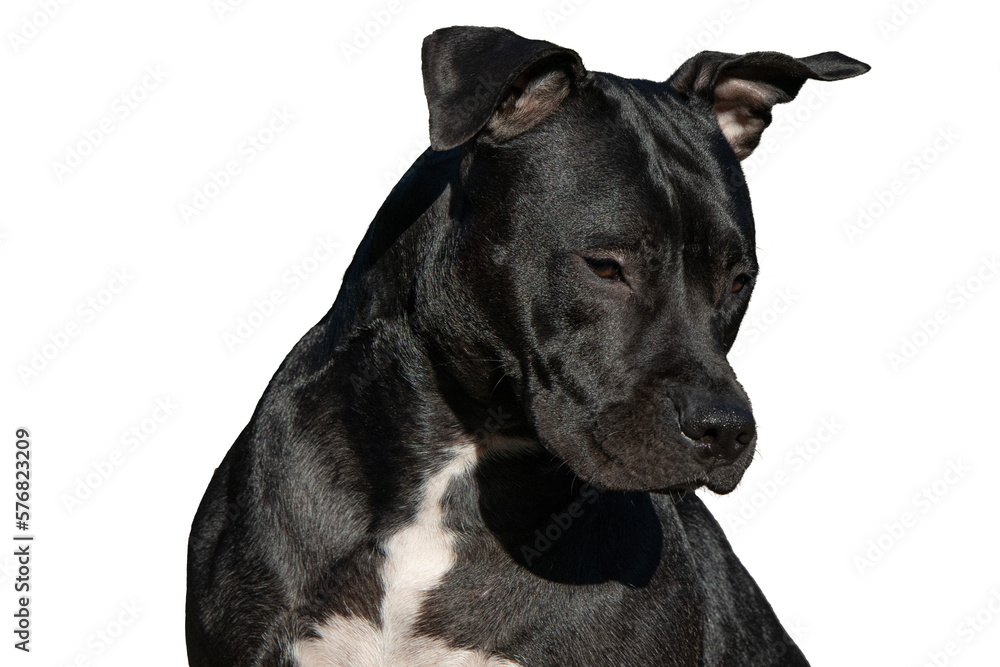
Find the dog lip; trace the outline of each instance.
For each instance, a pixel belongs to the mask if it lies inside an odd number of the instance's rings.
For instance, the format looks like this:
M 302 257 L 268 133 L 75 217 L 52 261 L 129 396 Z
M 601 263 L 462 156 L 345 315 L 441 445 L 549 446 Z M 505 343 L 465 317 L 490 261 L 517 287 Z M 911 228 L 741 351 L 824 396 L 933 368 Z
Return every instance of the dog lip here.
M 706 488 L 715 493 L 722 495 L 732 492 L 741 482 L 752 460 L 756 443 L 756 437 L 735 460 L 714 466 L 709 470 Z
M 690 492 L 706 487 L 718 493 L 713 487 L 712 474 L 719 470 L 737 466 L 743 455 L 731 462 L 719 457 L 712 457 L 708 461 L 704 457 L 701 450 L 707 449 L 707 445 L 692 439 L 683 433 L 677 422 L 677 433 L 679 437 L 680 444 L 691 452 L 695 452 L 702 460 L 697 464 L 701 471 L 693 476 L 684 478 L 678 481 L 671 481 L 661 487 L 645 487 L 649 492 L 666 494 L 680 492 Z M 604 459 L 604 465 L 610 465 L 624 471 L 630 471 L 630 466 L 617 455 L 607 450 L 603 445 L 604 443 L 596 438 L 592 434 L 591 443 L 593 447 Z M 747 449 L 752 449 L 752 443 Z
M 644 484 L 640 484 L 630 490 L 638 490 L 643 489 L 649 492 L 667 494 L 672 493 L 693 491 L 706 485 L 709 481 L 708 474 L 712 471 L 706 470 L 703 474 L 669 483 L 665 486 L 652 488 Z M 620 470 L 628 472 L 630 468 L 621 458 L 608 451 L 598 442 L 594 439 L 593 444 L 596 450 L 605 457 L 605 465 L 614 466 Z
M 652 491 L 653 493 L 668 494 L 679 492 L 690 492 L 706 486 L 708 483 L 708 479 L 704 477 L 695 478 L 675 483 L 669 485 Z

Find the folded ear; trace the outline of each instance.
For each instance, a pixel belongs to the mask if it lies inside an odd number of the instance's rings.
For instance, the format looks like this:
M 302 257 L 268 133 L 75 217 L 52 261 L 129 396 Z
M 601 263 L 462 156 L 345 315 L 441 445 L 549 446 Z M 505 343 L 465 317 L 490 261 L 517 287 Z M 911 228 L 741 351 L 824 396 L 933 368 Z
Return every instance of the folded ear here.
M 434 150 L 446 150 L 463 144 L 484 129 L 500 140 L 508 139 L 534 126 L 555 109 L 569 92 L 573 81 L 583 77 L 586 72 L 577 53 L 545 41 L 525 39 L 506 29 L 456 26 L 437 30 L 423 40 L 422 67 L 424 88 L 428 103 L 431 145 Z
M 732 54 L 705 51 L 694 56 L 682 64 L 666 83 L 683 96 L 697 96 L 713 104 L 721 130 L 740 160 L 749 156 L 760 141 L 762 132 L 771 122 L 771 108 L 776 104 L 789 102 L 796 96 L 806 79 L 829 81 L 849 78 L 868 72 L 870 66 L 834 51 L 797 59 L 777 52 L 755 52 L 740 56 Z

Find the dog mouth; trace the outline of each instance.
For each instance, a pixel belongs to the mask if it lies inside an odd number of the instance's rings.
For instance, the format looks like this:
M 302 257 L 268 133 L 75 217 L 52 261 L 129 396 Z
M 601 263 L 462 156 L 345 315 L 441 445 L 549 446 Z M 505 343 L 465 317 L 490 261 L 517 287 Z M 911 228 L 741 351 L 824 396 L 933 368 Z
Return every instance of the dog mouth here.
M 704 487 L 713 492 L 722 495 L 728 494 L 736 488 L 752 461 L 756 449 L 757 439 L 755 435 L 735 459 L 728 460 L 721 458 L 713 457 L 706 461 L 706 472 L 689 481 L 682 482 L 681 486 L 690 489 Z M 703 449 L 704 445 L 693 440 L 682 434 L 681 438 L 692 450 L 698 452 Z
M 720 461 L 703 465 L 702 469 L 692 474 L 685 475 L 682 473 L 673 480 L 674 474 L 665 470 L 662 476 L 665 478 L 661 484 L 643 479 L 645 471 L 640 472 L 636 470 L 637 466 L 619 457 L 610 455 L 601 449 L 602 456 L 607 457 L 596 474 L 592 475 L 590 481 L 596 484 L 602 484 L 605 469 L 611 467 L 616 468 L 612 477 L 618 478 L 623 475 L 635 477 L 633 483 L 625 482 L 626 488 L 620 490 L 644 490 L 655 493 L 667 494 L 679 492 L 692 492 L 703 488 L 720 495 L 725 495 L 736 489 L 753 457 L 756 445 L 756 437 L 734 461 Z
M 751 462 L 756 448 L 756 439 L 754 439 L 743 453 L 734 461 L 725 465 L 714 468 L 709 474 L 704 486 L 714 493 L 722 495 L 730 493 L 738 486 Z
M 719 494 L 728 494 L 736 488 L 754 455 L 757 435 L 737 450 L 712 446 L 710 442 L 690 438 L 681 427 L 679 412 L 668 397 L 648 397 L 644 400 L 616 401 L 597 410 L 582 410 L 556 391 L 537 394 L 530 412 L 534 435 L 545 448 L 558 457 L 579 477 L 597 487 L 613 491 L 684 492 L 704 488 Z
M 740 482 L 753 457 L 756 445 L 756 436 L 737 457 L 731 460 L 706 456 L 700 443 L 690 439 L 680 431 L 659 433 L 659 437 L 636 441 L 618 430 L 602 438 L 600 429 L 587 432 L 587 444 L 573 452 L 560 452 L 560 443 L 541 441 L 550 451 L 558 454 L 575 473 L 587 482 L 608 490 L 662 493 L 690 492 L 703 488 L 721 495 L 731 493 Z
M 589 442 L 597 453 L 598 465 L 590 480 L 600 485 L 606 477 L 622 490 L 643 490 L 659 493 L 686 492 L 704 488 L 721 495 L 731 493 L 740 482 L 754 455 L 756 447 L 756 434 L 735 457 L 726 457 L 713 453 L 712 448 L 704 442 L 692 439 L 682 429 L 676 408 L 671 419 L 664 420 L 655 432 L 655 437 L 644 437 L 645 443 L 628 442 L 631 438 L 617 439 L 624 434 L 618 427 L 613 432 L 605 434 L 597 422 L 593 426 Z

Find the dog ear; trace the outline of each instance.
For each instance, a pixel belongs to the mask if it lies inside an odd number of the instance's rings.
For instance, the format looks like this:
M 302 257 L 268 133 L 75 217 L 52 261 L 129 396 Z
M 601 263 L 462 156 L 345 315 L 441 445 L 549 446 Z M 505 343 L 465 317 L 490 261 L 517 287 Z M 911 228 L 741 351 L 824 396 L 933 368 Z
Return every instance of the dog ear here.
M 789 102 L 796 96 L 806 79 L 830 81 L 854 77 L 869 71 L 869 65 L 835 52 L 827 52 L 799 59 L 775 52 L 755 52 L 740 56 L 732 54 L 705 51 L 697 54 L 682 64 L 667 82 L 675 91 L 686 97 L 697 96 L 713 104 L 722 132 L 740 161 L 749 156 L 760 141 L 762 132 L 771 122 L 771 108 L 776 104 Z
M 457 26 L 437 30 L 424 39 L 422 49 L 422 69 L 425 94 L 428 102 L 431 146 L 435 150 L 446 150 L 463 144 L 485 128 L 499 141 L 511 138 L 535 125 L 555 110 L 569 92 L 573 81 L 583 77 L 586 72 L 577 53 L 545 41 L 525 39 L 506 29 Z

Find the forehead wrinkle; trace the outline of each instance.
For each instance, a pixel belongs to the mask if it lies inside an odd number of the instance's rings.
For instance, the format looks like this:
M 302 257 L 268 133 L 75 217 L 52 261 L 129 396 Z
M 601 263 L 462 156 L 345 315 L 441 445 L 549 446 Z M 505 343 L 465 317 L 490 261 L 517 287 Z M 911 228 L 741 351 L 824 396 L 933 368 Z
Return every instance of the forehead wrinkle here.
M 620 106 L 627 130 L 633 135 L 647 167 L 648 180 L 656 189 L 655 201 L 665 202 L 664 214 L 656 216 L 655 225 L 671 237 L 670 256 L 661 258 L 679 270 L 700 275 L 712 267 L 722 270 L 719 280 L 726 281 L 728 273 L 741 264 L 753 271 L 756 265 L 753 255 L 752 228 L 745 228 L 740 212 L 725 198 L 705 196 L 727 182 L 725 166 L 721 160 L 711 158 L 715 154 L 704 130 L 707 123 L 680 106 L 681 102 L 663 91 L 662 84 L 608 77 L 609 94 Z
M 627 128 L 645 160 L 648 182 L 656 191 L 655 199 L 664 202 L 663 211 L 682 212 L 680 216 L 659 216 L 656 222 L 677 241 L 682 241 L 689 231 L 684 227 L 698 226 L 701 217 L 730 221 L 732 210 L 715 210 L 719 203 L 715 198 L 698 198 L 695 193 L 710 191 L 724 181 L 724 169 L 714 160 L 705 161 L 705 157 L 713 152 L 703 133 L 702 122 L 684 109 L 676 99 L 664 93 L 663 84 L 642 80 L 631 80 L 604 74 L 602 81 L 605 90 L 620 106 L 623 118 L 628 119 Z M 678 123 L 700 126 L 696 128 L 679 127 Z
M 701 244 L 709 260 L 729 270 L 740 263 L 753 264 L 752 227 L 745 226 L 737 207 L 727 198 L 696 196 L 701 192 L 710 192 L 727 182 L 725 165 L 719 160 L 705 158 L 713 154 L 703 134 L 678 127 L 670 119 L 679 118 L 681 122 L 690 121 L 689 115 L 677 108 L 678 102 L 674 98 L 656 90 L 646 98 L 649 104 L 639 107 L 647 111 L 645 120 L 654 141 L 663 150 L 650 156 L 662 163 L 673 197 L 672 206 L 685 199 L 678 210 L 683 211 L 679 221 L 684 230 L 682 240 L 693 237 L 693 242 Z
M 671 179 L 671 174 L 664 156 L 663 144 L 653 130 L 653 124 L 649 109 L 649 97 L 634 86 L 636 82 L 605 74 L 605 82 L 609 84 L 605 89 L 606 93 L 619 104 L 623 117 L 629 121 L 625 128 L 633 137 L 645 160 L 647 169 L 644 173 L 650 176 L 649 183 L 658 190 L 658 194 L 667 202 L 666 210 L 675 210 L 676 196 Z

